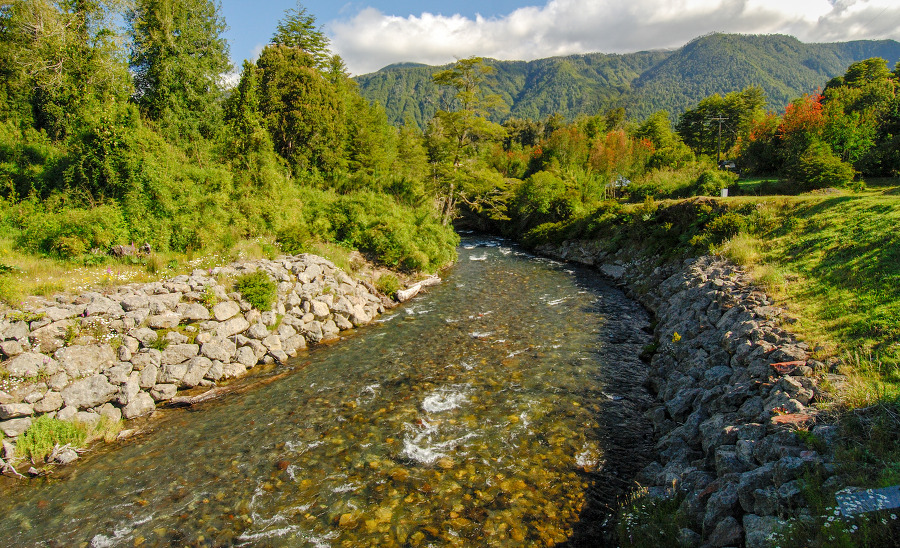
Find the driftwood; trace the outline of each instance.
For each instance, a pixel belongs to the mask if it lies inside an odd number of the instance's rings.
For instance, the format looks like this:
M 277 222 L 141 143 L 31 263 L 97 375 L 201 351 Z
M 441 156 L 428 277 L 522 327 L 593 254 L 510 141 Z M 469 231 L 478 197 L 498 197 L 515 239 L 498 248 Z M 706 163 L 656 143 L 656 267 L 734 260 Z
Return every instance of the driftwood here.
M 253 383 L 242 385 L 237 385 L 214 388 L 201 394 L 193 396 L 178 396 L 171 399 L 166 402 L 166 407 L 186 407 L 212 400 L 217 399 L 227 394 L 245 392 L 259 387 L 264 386 L 281 379 L 292 372 L 288 371 Z
M 405 302 L 417 295 L 421 290 L 423 288 L 437 285 L 441 283 L 441 278 L 434 276 L 416 283 L 405 290 L 398 290 L 396 294 L 398 302 Z

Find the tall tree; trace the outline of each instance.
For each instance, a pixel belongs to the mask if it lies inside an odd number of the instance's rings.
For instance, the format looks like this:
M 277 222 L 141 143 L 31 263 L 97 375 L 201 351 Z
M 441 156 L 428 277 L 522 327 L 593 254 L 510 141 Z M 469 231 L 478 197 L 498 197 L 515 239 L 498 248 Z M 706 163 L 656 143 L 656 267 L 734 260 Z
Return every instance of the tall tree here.
M 331 63 L 331 55 L 329 49 L 329 41 L 318 25 L 317 27 L 315 18 L 298 0 L 296 8 L 287 10 L 283 19 L 279 21 L 275 33 L 272 38 L 273 44 L 299 49 L 311 56 L 317 69 L 324 71 L 328 69 Z
M 461 201 L 477 210 L 495 203 L 496 193 L 485 186 L 484 170 L 474 162 L 479 142 L 500 139 L 504 133 L 503 127 L 488 120 L 490 111 L 501 107 L 500 96 L 485 93 L 485 79 L 494 71 L 478 56 L 457 61 L 452 68 L 433 74 L 433 80 L 437 85 L 450 87 L 455 91 L 452 102 L 436 112 L 434 120 L 430 127 L 431 159 L 435 167 L 434 176 L 444 224 L 446 225 L 454 215 L 457 201 Z
M 52 138 L 61 139 L 74 133 L 85 117 L 105 103 L 124 100 L 131 90 L 127 69 L 120 53 L 120 36 L 114 22 L 120 6 L 117 0 L 71 0 L 52 2 L 45 0 L 16 0 L 0 6 L 0 90 L 6 103 L 0 112 L 46 131 Z
M 222 35 L 227 25 L 212 0 L 137 0 L 128 18 L 131 25 L 132 48 L 130 62 L 135 79 L 137 102 L 145 116 L 159 123 L 171 136 L 192 141 L 199 137 L 210 138 L 217 132 L 221 121 L 221 76 L 231 68 L 227 42 Z

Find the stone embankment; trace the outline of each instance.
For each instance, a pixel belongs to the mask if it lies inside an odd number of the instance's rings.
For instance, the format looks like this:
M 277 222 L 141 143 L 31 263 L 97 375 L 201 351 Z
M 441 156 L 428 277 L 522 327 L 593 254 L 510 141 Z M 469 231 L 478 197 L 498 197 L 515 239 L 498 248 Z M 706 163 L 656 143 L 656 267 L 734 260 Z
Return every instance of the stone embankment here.
M 37 416 L 49 414 L 63 420 L 75 420 L 90 424 L 99 422 L 102 417 L 131 419 L 152 413 L 158 404 L 174 398 L 179 390 L 213 385 L 219 381 L 242 376 L 257 364 L 283 362 L 311 344 L 337 337 L 340 331 L 371 322 L 389 303 L 369 284 L 355 280 L 323 258 L 305 254 L 202 270 L 161 282 L 127 286 L 75 296 L 63 294 L 30 309 L 10 313 L 0 323 L 0 351 L 5 359 L 0 369 L 5 372 L 0 393 L 0 428 L 5 459 L 14 458 L 16 437 L 25 431 Z M 255 310 L 239 293 L 227 291 L 228 280 L 258 270 L 265 272 L 277 285 L 277 298 L 270 311 Z
M 681 532 L 686 545 L 768 547 L 770 535 L 788 519 L 810 515 L 803 495 L 804 481 L 813 476 L 826 483 L 834 472 L 829 457 L 805 445 L 798 431 L 809 431 L 828 446 L 837 428 L 818 419 L 815 404 L 825 398 L 816 381 L 826 376 L 839 383 L 840 377 L 829 374 L 825 365 L 809 358 L 809 348 L 781 326 L 791 321 L 763 292 L 755 288 L 746 273 L 721 258 L 706 257 L 661 267 L 649 258 L 629 259 L 625 253 L 609 256 L 594 242 L 571 242 L 561 246 L 542 248 L 540 252 L 561 259 L 593 265 L 628 288 L 630 293 L 655 314 L 657 347 L 650 363 L 650 389 L 658 400 L 644 415 L 653 425 L 656 443 L 656 459 L 637 476 L 637 481 L 657 495 L 683 497 L 682 509 L 692 524 Z

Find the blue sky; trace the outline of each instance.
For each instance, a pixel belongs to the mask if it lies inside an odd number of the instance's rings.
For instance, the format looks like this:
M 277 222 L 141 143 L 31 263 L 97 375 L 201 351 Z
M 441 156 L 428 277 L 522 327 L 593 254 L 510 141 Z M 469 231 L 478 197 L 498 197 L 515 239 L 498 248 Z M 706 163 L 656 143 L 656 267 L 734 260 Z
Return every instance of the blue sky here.
M 900 40 L 900 3 L 895 0 L 521 0 L 442 2 L 430 0 L 412 1 L 364 0 L 343 3 L 318 0 L 302 2 L 331 39 L 333 52 L 341 54 L 353 74 L 372 72 L 392 63 L 408 61 L 439 64 L 474 55 L 504 59 L 528 60 L 559 55 L 594 52 L 617 53 L 678 47 L 697 36 L 711 32 L 776 33 L 790 34 L 808 42 L 891 38 Z M 222 12 L 230 28 L 226 34 L 236 66 L 245 58 L 253 58 L 268 41 L 284 11 L 297 5 L 293 0 L 256 1 L 222 0 Z

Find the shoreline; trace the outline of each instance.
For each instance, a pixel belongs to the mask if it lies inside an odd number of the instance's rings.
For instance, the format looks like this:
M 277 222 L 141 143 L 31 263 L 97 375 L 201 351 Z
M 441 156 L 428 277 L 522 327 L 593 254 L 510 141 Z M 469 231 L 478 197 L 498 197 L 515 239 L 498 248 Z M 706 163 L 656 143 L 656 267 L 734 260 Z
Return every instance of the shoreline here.
M 538 247 L 537 252 L 556 259 L 590 265 L 622 287 L 656 317 L 655 347 L 650 364 L 649 390 L 656 400 L 643 415 L 653 428 L 654 454 L 651 462 L 634 478 L 650 497 L 681 500 L 679 509 L 690 521 L 680 532 L 679 539 L 690 545 L 763 547 L 789 518 L 805 518 L 811 513 L 802 492 L 805 478 L 813 475 L 827 484 L 835 472 L 830 447 L 838 432 L 815 404 L 828 399 L 818 379 L 841 382 L 828 366 L 811 358 L 808 346 L 784 328 L 790 319 L 750 279 L 742 269 L 722 258 L 707 256 L 661 265 L 657 259 L 623 251 L 610 256 L 597 242 L 573 242 Z M 826 442 L 824 454 L 807 445 L 798 432 L 805 431 Z
M 259 365 L 283 364 L 312 345 L 338 340 L 339 333 L 370 323 L 394 303 L 379 293 L 371 283 L 351 277 L 328 260 L 314 255 L 307 254 L 235 263 L 147 284 L 132 284 L 75 295 L 60 294 L 23 310 L 11 312 L 0 323 L 0 348 L 5 358 L 2 364 L 4 377 L 0 384 L 0 432 L 2 436 L 2 465 L 9 476 L 23 459 L 15 450 L 16 439 L 43 415 L 96 427 L 101 421 L 114 422 L 151 416 L 160 405 L 193 403 L 179 394 L 204 388 L 214 390 L 219 382 L 240 378 Z M 260 270 L 277 285 L 277 296 L 269 311 L 256 310 L 240 293 L 227 291 L 232 278 Z M 73 447 L 54 454 L 54 463 L 67 464 L 78 458 Z M 120 438 L 134 433 L 124 430 Z

